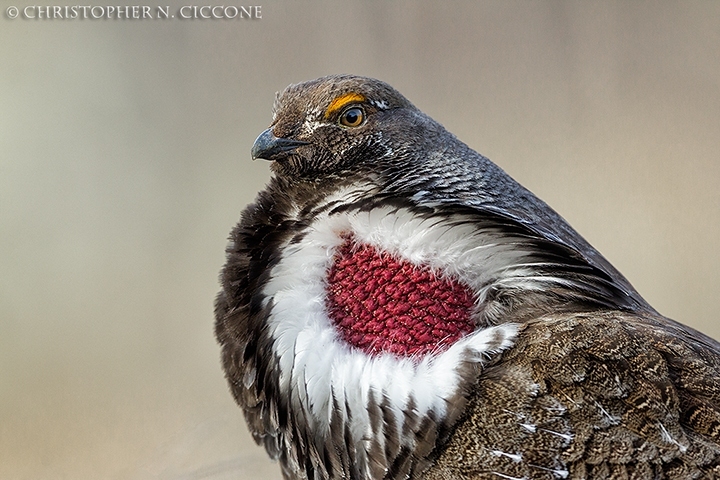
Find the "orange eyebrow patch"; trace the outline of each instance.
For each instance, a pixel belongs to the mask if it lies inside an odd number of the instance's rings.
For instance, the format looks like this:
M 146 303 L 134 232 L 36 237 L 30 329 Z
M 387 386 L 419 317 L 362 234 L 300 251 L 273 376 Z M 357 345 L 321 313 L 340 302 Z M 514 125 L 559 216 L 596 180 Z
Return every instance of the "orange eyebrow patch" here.
M 334 113 L 341 109 L 347 105 L 353 103 L 360 103 L 365 101 L 367 99 L 362 95 L 354 92 L 350 92 L 340 96 L 336 98 L 331 102 L 326 111 L 324 116 L 327 119 Z

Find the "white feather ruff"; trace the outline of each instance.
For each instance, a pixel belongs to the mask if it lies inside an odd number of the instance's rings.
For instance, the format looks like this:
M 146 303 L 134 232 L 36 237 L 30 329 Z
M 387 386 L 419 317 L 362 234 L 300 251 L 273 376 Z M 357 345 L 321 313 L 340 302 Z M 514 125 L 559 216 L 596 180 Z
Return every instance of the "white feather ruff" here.
M 503 324 L 480 329 L 456 342 L 444 351 L 417 359 L 399 358 L 391 354 L 370 355 L 351 347 L 340 339 L 326 311 L 325 300 L 326 277 L 336 250 L 350 234 L 359 241 L 415 264 L 428 266 L 438 275 L 455 277 L 473 290 L 480 312 L 487 288 L 494 282 L 523 282 L 523 288 L 541 288 L 530 280 L 523 280 L 523 267 L 507 267 L 524 263 L 524 257 L 530 255 L 509 238 L 489 229 L 482 229 L 458 216 L 444 218 L 419 216 L 406 209 L 385 207 L 369 210 L 320 215 L 309 227 L 300 242 L 285 245 L 281 260 L 273 267 L 270 278 L 263 291 L 267 302 L 272 302 L 269 324 L 275 354 L 279 360 L 281 391 L 288 392 L 293 408 L 303 412 L 311 428 L 320 433 L 327 432 L 330 426 L 333 400 L 340 407 L 342 418 L 349 423 L 354 440 L 360 442 L 373 436 L 367 407 L 371 394 L 376 401 L 387 400 L 400 430 L 406 408 L 412 400 L 417 414 L 422 416 L 432 412 L 440 419 L 446 414 L 446 402 L 457 394 L 461 380 L 458 369 L 469 361 L 475 363 L 512 346 L 517 330 L 517 324 Z

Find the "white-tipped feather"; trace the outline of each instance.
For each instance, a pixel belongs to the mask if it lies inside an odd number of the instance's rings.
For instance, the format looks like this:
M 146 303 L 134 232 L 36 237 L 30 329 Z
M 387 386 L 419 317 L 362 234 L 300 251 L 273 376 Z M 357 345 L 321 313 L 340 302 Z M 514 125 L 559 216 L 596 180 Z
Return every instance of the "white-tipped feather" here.
M 325 300 L 326 277 L 336 250 L 350 234 L 357 240 L 417 265 L 429 266 L 437 275 L 456 278 L 470 287 L 480 302 L 490 284 L 500 281 L 518 281 L 507 268 L 531 255 L 511 243 L 513 239 L 487 229 L 482 230 L 462 217 L 428 218 L 415 215 L 410 210 L 388 207 L 319 215 L 299 242 L 286 245 L 282 257 L 272 270 L 270 278 L 263 291 L 267 302 L 273 302 L 268 324 L 273 340 L 274 354 L 279 358 L 280 388 L 288 393 L 294 408 L 303 410 L 308 421 L 321 433 L 330 428 L 333 400 L 340 406 L 342 418 L 350 422 L 350 433 L 359 445 L 372 435 L 368 409 L 371 393 L 377 403 L 387 399 L 398 429 L 402 429 L 405 409 L 412 400 L 420 417 L 431 413 L 441 419 L 446 413 L 447 401 L 458 394 L 461 382 L 460 367 L 468 362 L 479 363 L 511 346 L 517 332 L 517 325 L 506 324 L 480 329 L 461 339 L 445 350 L 419 358 L 399 358 L 391 354 L 370 355 L 349 346 L 340 339 L 326 311 Z M 363 188 L 338 194 L 339 199 L 367 192 Z

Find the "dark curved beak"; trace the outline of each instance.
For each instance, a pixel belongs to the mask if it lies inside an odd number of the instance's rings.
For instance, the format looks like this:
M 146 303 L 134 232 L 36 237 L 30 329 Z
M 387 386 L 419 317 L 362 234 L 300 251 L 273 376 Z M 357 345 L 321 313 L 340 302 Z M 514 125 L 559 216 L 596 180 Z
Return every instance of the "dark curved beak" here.
M 264 131 L 257 137 L 251 150 L 252 159 L 254 160 L 259 158 L 267 160 L 276 160 L 286 156 L 298 147 L 309 144 L 310 142 L 275 137 L 270 128 Z

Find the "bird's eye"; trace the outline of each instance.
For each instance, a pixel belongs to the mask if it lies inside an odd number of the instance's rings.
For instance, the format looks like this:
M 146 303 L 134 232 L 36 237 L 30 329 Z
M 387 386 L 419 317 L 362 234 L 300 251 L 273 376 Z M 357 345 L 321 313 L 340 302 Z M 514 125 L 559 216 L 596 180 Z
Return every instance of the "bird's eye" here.
M 357 127 L 363 122 L 364 118 L 364 113 L 362 109 L 358 107 L 353 107 L 344 111 L 341 115 L 339 121 L 342 126 L 351 127 Z

